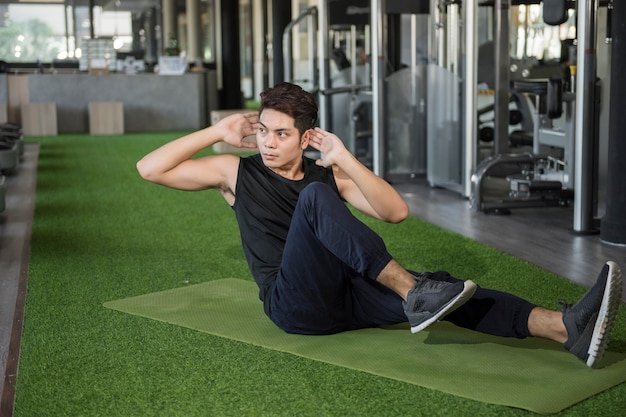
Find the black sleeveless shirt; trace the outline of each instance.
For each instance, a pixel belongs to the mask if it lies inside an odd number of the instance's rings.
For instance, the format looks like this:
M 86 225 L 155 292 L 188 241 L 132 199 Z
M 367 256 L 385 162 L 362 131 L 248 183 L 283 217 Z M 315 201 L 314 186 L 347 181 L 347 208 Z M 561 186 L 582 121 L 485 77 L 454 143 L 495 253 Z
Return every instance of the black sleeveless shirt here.
M 260 290 L 260 298 L 264 301 L 266 293 L 273 283 L 280 267 L 283 251 L 294 210 L 301 190 L 307 185 L 313 182 L 322 182 L 328 184 L 338 192 L 332 169 L 317 166 L 312 158 L 303 157 L 304 178 L 300 180 L 290 180 L 275 173 L 263 163 L 260 153 L 240 159 L 233 207 L 239 227 L 243 250 L 251 272 Z

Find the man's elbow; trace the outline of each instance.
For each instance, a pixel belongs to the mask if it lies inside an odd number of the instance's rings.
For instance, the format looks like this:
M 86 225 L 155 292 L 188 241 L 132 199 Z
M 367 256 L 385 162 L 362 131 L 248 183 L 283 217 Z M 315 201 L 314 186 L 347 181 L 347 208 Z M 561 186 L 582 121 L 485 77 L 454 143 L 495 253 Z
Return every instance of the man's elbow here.
M 405 220 L 408 216 L 410 212 L 409 213 L 409 209 L 408 204 L 404 203 L 397 207 L 391 215 L 387 220 L 390 223 L 399 223 Z
M 139 160 L 136 164 L 136 168 L 140 176 L 144 179 L 151 182 L 155 182 L 157 181 L 157 177 L 154 171 L 150 169 L 148 164 L 142 159 L 143 160 Z

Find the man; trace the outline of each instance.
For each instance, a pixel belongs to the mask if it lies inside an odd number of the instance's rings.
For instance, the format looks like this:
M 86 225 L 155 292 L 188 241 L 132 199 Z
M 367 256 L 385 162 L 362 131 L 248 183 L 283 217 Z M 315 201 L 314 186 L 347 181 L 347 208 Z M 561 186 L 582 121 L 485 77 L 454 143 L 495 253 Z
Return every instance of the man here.
M 521 338 L 531 336 L 547 338 L 561 343 L 589 366 L 595 366 L 603 355 L 620 302 L 622 285 L 620 268 L 613 262 L 607 262 L 594 285 L 576 305 L 563 305 L 563 312 L 544 309 L 510 294 L 477 287 L 472 281 L 453 278 L 446 272 L 418 273 L 404 269 L 389 254 L 382 239 L 351 214 L 344 201 L 370 217 L 393 223 L 403 221 L 409 214 L 407 205 L 396 190 L 360 163 L 345 147 L 337 136 L 315 126 L 318 108 L 312 95 L 293 84 L 283 83 L 263 92 L 260 112 L 228 116 L 215 125 L 172 141 L 145 156 L 136 165 L 145 180 L 180 190 L 217 189 L 233 209 L 239 225 L 244 253 L 259 289 L 265 312 L 274 323 L 286 332 L 306 334 L 325 334 L 410 321 L 411 331 L 417 332 L 444 318 L 460 326 L 495 335 Z M 200 151 L 221 141 L 242 148 L 259 149 L 257 154 L 244 158 L 233 155 L 217 155 L 192 158 Z M 321 158 L 315 161 L 303 155 L 308 146 L 321 152 Z M 256 143 L 244 141 L 251 134 L 256 134 Z

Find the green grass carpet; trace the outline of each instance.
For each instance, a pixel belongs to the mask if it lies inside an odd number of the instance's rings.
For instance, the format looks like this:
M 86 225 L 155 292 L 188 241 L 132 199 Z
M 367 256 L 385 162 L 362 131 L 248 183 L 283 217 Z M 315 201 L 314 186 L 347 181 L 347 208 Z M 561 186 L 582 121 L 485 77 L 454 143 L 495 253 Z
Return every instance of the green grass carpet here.
M 234 276 L 251 280 L 239 243 L 238 230 L 231 210 L 216 192 L 185 193 L 146 183 L 137 176 L 134 166 L 139 157 L 179 134 L 169 133 L 96 137 L 73 135 L 41 138 L 38 184 L 29 271 L 29 281 L 20 366 L 16 390 L 16 416 L 440 416 L 533 415 L 527 411 L 473 401 L 405 383 L 211 335 L 178 326 L 119 313 L 102 307 L 103 302 Z M 521 261 L 413 218 L 400 225 L 369 223 L 387 240 L 389 249 L 405 266 L 418 270 L 445 269 L 460 277 L 471 278 L 483 286 L 505 289 L 553 309 L 560 298 L 574 301 L 584 289 Z M 626 384 L 619 385 L 560 413 L 575 416 L 620 416 L 626 406 Z M 609 350 L 626 353 L 626 318 L 622 307 Z

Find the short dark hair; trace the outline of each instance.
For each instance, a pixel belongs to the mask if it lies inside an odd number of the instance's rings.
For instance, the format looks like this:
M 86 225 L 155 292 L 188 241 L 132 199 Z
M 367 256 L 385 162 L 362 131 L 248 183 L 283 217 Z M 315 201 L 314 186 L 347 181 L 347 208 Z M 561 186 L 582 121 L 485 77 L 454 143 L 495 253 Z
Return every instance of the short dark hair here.
M 301 136 L 307 130 L 314 127 L 318 116 L 318 106 L 312 94 L 306 91 L 299 86 L 291 83 L 283 82 L 262 92 L 260 96 L 261 98 L 260 114 L 266 109 L 271 109 L 286 114 L 294 119 L 294 125 L 298 130 Z

